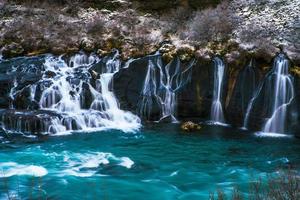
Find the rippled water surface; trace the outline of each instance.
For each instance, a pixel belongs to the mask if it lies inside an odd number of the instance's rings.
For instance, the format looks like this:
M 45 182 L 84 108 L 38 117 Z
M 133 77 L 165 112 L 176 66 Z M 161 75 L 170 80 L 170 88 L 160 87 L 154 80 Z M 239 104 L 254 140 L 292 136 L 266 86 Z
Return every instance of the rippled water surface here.
M 43 199 L 47 198 L 52 199 L 184 199 L 208 199 L 210 192 L 221 188 L 226 192 L 237 186 L 246 196 L 249 186 L 249 182 L 259 177 L 265 177 L 281 168 L 298 167 L 300 163 L 300 140 L 288 137 L 259 137 L 255 134 L 227 127 L 204 126 L 199 133 L 187 134 L 179 131 L 179 125 L 164 125 L 148 125 L 139 132 L 134 134 L 115 131 L 108 131 L 92 133 L 75 133 L 70 135 L 46 138 L 40 140 L 28 139 L 12 139 L 8 140 L 3 138 L 0 147 L 0 199 L 7 199 L 8 195 L 23 198 Z

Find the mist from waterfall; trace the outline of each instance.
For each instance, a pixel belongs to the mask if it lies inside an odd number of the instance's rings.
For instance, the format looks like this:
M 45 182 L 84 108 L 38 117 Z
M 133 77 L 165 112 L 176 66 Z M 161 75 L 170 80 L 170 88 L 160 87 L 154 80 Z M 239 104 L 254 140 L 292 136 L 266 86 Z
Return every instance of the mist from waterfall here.
M 225 65 L 222 59 L 216 57 L 213 59 L 214 67 L 214 81 L 213 94 L 213 98 L 211 108 L 211 121 L 215 123 L 225 123 L 221 99 L 222 97 L 222 92 L 224 76 L 225 69 Z
M 154 57 L 149 57 L 147 71 L 142 92 L 142 99 L 139 105 L 139 112 L 140 116 L 149 119 L 150 114 L 155 104 L 159 106 L 160 112 L 160 120 L 170 117 L 171 122 L 177 122 L 176 115 L 177 96 L 177 92 L 191 79 L 192 67 L 195 61 L 193 60 L 185 66 L 181 62 L 178 57 L 174 60 L 170 62 L 166 65 L 163 65 L 160 55 Z

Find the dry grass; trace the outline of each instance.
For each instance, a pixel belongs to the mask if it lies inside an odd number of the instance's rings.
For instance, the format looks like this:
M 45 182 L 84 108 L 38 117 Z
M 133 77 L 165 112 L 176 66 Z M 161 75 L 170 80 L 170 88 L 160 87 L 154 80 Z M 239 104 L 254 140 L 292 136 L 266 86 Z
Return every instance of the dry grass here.
M 254 200 L 300 200 L 300 178 L 297 172 L 290 170 L 286 171 L 282 171 L 277 175 L 269 176 L 267 181 L 265 182 L 260 179 L 251 183 L 250 184 L 250 190 L 247 199 Z M 231 197 L 227 198 L 226 194 L 222 190 L 218 190 L 216 195 L 213 193 L 210 194 L 209 199 L 212 200 L 221 200 L 228 199 L 237 200 L 241 200 L 245 199 L 240 191 L 236 187 L 232 192 Z

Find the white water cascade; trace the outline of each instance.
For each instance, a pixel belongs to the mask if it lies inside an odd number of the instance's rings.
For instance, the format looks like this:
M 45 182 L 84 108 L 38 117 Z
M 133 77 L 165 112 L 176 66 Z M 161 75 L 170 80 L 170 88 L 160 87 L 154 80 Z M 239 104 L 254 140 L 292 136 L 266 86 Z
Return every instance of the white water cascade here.
M 291 103 L 295 96 L 292 78 L 289 74 L 289 62 L 282 53 L 275 59 L 275 63 L 272 75 L 275 76 L 275 83 L 272 89 L 274 92 L 274 96 L 272 112 L 271 116 L 264 125 L 263 132 L 280 133 L 284 133 L 286 126 L 286 122 L 287 106 Z
M 118 54 L 116 54 L 111 59 L 106 62 L 106 67 L 100 75 L 100 78 L 96 80 L 94 88 L 90 82 L 91 76 L 89 68 L 100 60 L 95 56 L 87 56 L 83 54 L 72 56 L 68 64 L 60 57 L 55 57 L 51 56 L 47 57 L 44 66 L 45 70 L 56 74 L 52 77 L 44 75 L 43 80 L 52 83 L 49 87 L 45 87 L 42 93 L 39 103 L 41 109 L 53 111 L 62 116 L 61 118 L 57 117 L 51 120 L 48 130 L 48 132 L 62 132 L 74 130 L 83 130 L 85 131 L 110 128 L 113 129 L 118 129 L 127 132 L 134 131 L 140 128 L 140 119 L 136 116 L 129 112 L 125 112 L 119 108 L 118 102 L 113 93 L 109 87 L 113 76 L 120 68 L 121 64 L 118 58 Z M 91 100 L 86 99 L 86 93 L 91 94 Z M 90 104 L 89 108 L 84 108 L 83 104 Z M 35 93 L 36 89 L 34 85 L 31 92 Z M 32 94 L 33 98 L 36 94 Z
M 225 123 L 225 122 L 222 105 L 221 100 L 222 96 L 223 78 L 224 80 L 225 65 L 221 58 L 216 57 L 213 59 L 214 67 L 214 80 L 213 97 L 213 101 L 211 107 L 211 121 L 215 123 Z
M 247 110 L 244 121 L 244 127 L 247 128 L 249 121 L 250 114 L 252 113 L 253 107 L 255 103 L 258 98 L 262 93 L 264 89 L 269 91 L 266 91 L 267 96 L 264 105 L 269 105 L 271 106 L 269 110 L 268 117 L 262 129 L 263 132 L 270 133 L 284 133 L 286 129 L 287 108 L 291 103 L 295 96 L 294 88 L 293 83 L 293 79 L 289 73 L 289 62 L 284 54 L 280 54 L 275 58 L 272 71 L 268 73 L 266 77 L 250 101 Z
M 160 120 L 170 117 L 172 122 L 177 122 L 176 116 L 177 92 L 190 80 L 192 71 L 192 67 L 194 63 L 193 59 L 188 65 L 183 67 L 178 57 L 166 65 L 164 67 L 160 56 L 156 57 L 158 58 L 152 59 L 150 58 L 148 62 L 147 74 L 146 75 L 144 85 L 142 92 L 142 100 L 140 103 L 139 110 L 140 116 L 148 118 L 155 103 L 158 105 L 161 111 Z

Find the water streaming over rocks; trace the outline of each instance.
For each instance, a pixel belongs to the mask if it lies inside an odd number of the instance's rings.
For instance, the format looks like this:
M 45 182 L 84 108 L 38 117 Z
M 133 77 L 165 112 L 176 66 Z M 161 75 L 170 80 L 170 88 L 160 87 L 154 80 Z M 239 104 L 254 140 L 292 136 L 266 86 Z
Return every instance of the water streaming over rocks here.
M 248 126 L 251 117 L 257 113 L 265 117 L 265 122 L 261 130 L 268 133 L 283 133 L 287 130 L 288 110 L 295 96 L 294 86 L 293 81 L 293 77 L 289 73 L 289 61 L 284 54 L 279 54 L 274 60 L 273 68 L 266 76 L 262 83 L 253 97 L 250 101 L 248 106 L 244 121 L 244 127 Z
M 223 61 L 219 57 L 215 57 L 213 60 L 214 66 L 214 81 L 213 96 L 211 110 L 211 121 L 215 123 L 225 123 L 225 120 L 223 112 L 222 100 L 222 91 L 224 76 L 225 69 L 225 65 Z
M 21 102 L 24 110 L 14 110 L 19 107 L 16 103 L 12 103 L 9 110 L 3 110 L 2 119 L 5 123 L 4 129 L 22 132 L 41 133 L 59 133 L 76 130 L 84 130 L 86 131 L 106 128 L 119 129 L 123 131 L 133 131 L 139 129 L 140 125 L 140 119 L 131 113 L 119 109 L 118 101 L 111 90 L 111 81 L 113 76 L 121 67 L 121 63 L 118 58 L 119 54 L 117 52 L 112 55 L 103 59 L 103 61 L 95 55 L 78 54 L 68 58 L 59 57 L 48 55 L 44 57 L 44 63 L 40 65 L 29 64 L 27 65 L 18 65 L 11 70 L 8 74 L 14 73 L 19 70 L 27 71 L 31 68 L 35 68 L 40 79 L 24 86 L 21 86 L 22 78 L 14 78 L 9 95 L 12 102 Z M 91 69 L 96 65 L 101 65 L 101 71 L 99 74 Z M 27 101 L 34 105 L 26 105 Z
M 293 78 L 289 74 L 289 60 L 285 58 L 284 54 L 280 54 L 275 60 L 274 68 L 272 74 L 271 74 L 274 78 L 275 83 L 271 89 L 274 93 L 273 92 L 273 97 L 274 101 L 273 101 L 271 113 L 272 113 L 270 117 L 267 121 L 263 129 L 264 132 L 268 132 L 283 133 L 286 129 L 286 124 L 287 106 L 289 106 L 295 96 L 294 88 L 293 83 Z
M 215 57 L 212 61 L 212 67 L 207 63 L 193 60 L 184 63 L 177 56 L 169 63 L 164 62 L 160 53 L 122 62 L 119 58 L 118 52 L 113 52 L 107 56 L 101 58 L 93 54 L 79 53 L 73 56 L 55 56 L 47 54 L 35 57 L 22 57 L 0 61 L 0 82 L 1 86 L 0 95 L 0 117 L 1 127 L 7 131 L 18 132 L 30 136 L 30 134 L 65 134 L 75 130 L 90 131 L 108 129 L 118 129 L 124 131 L 135 131 L 141 127 L 141 119 L 147 121 L 174 122 L 195 119 L 199 121 L 210 119 L 214 125 L 225 124 L 225 119 L 235 126 L 243 126 L 251 130 L 258 130 L 268 132 L 285 133 L 291 129 L 297 129 L 297 103 L 298 99 L 297 78 L 294 85 L 294 78 L 288 72 L 289 62 L 284 54 L 279 54 L 274 60 L 274 67 L 260 83 L 263 71 L 256 67 L 252 59 L 238 74 L 236 69 L 228 68 L 220 57 Z M 236 76 L 236 80 L 232 80 Z M 232 88 L 232 92 L 228 91 Z
M 150 114 L 154 104 L 158 105 L 160 109 L 160 121 L 177 122 L 176 115 L 177 93 L 186 83 L 190 81 L 194 60 L 187 64 L 188 65 L 183 65 L 179 59 L 177 58 L 165 65 L 163 63 L 160 56 L 156 56 L 154 57 L 149 57 L 147 71 L 143 88 L 142 93 L 142 99 L 139 103 L 139 114 L 144 118 L 150 118 Z

